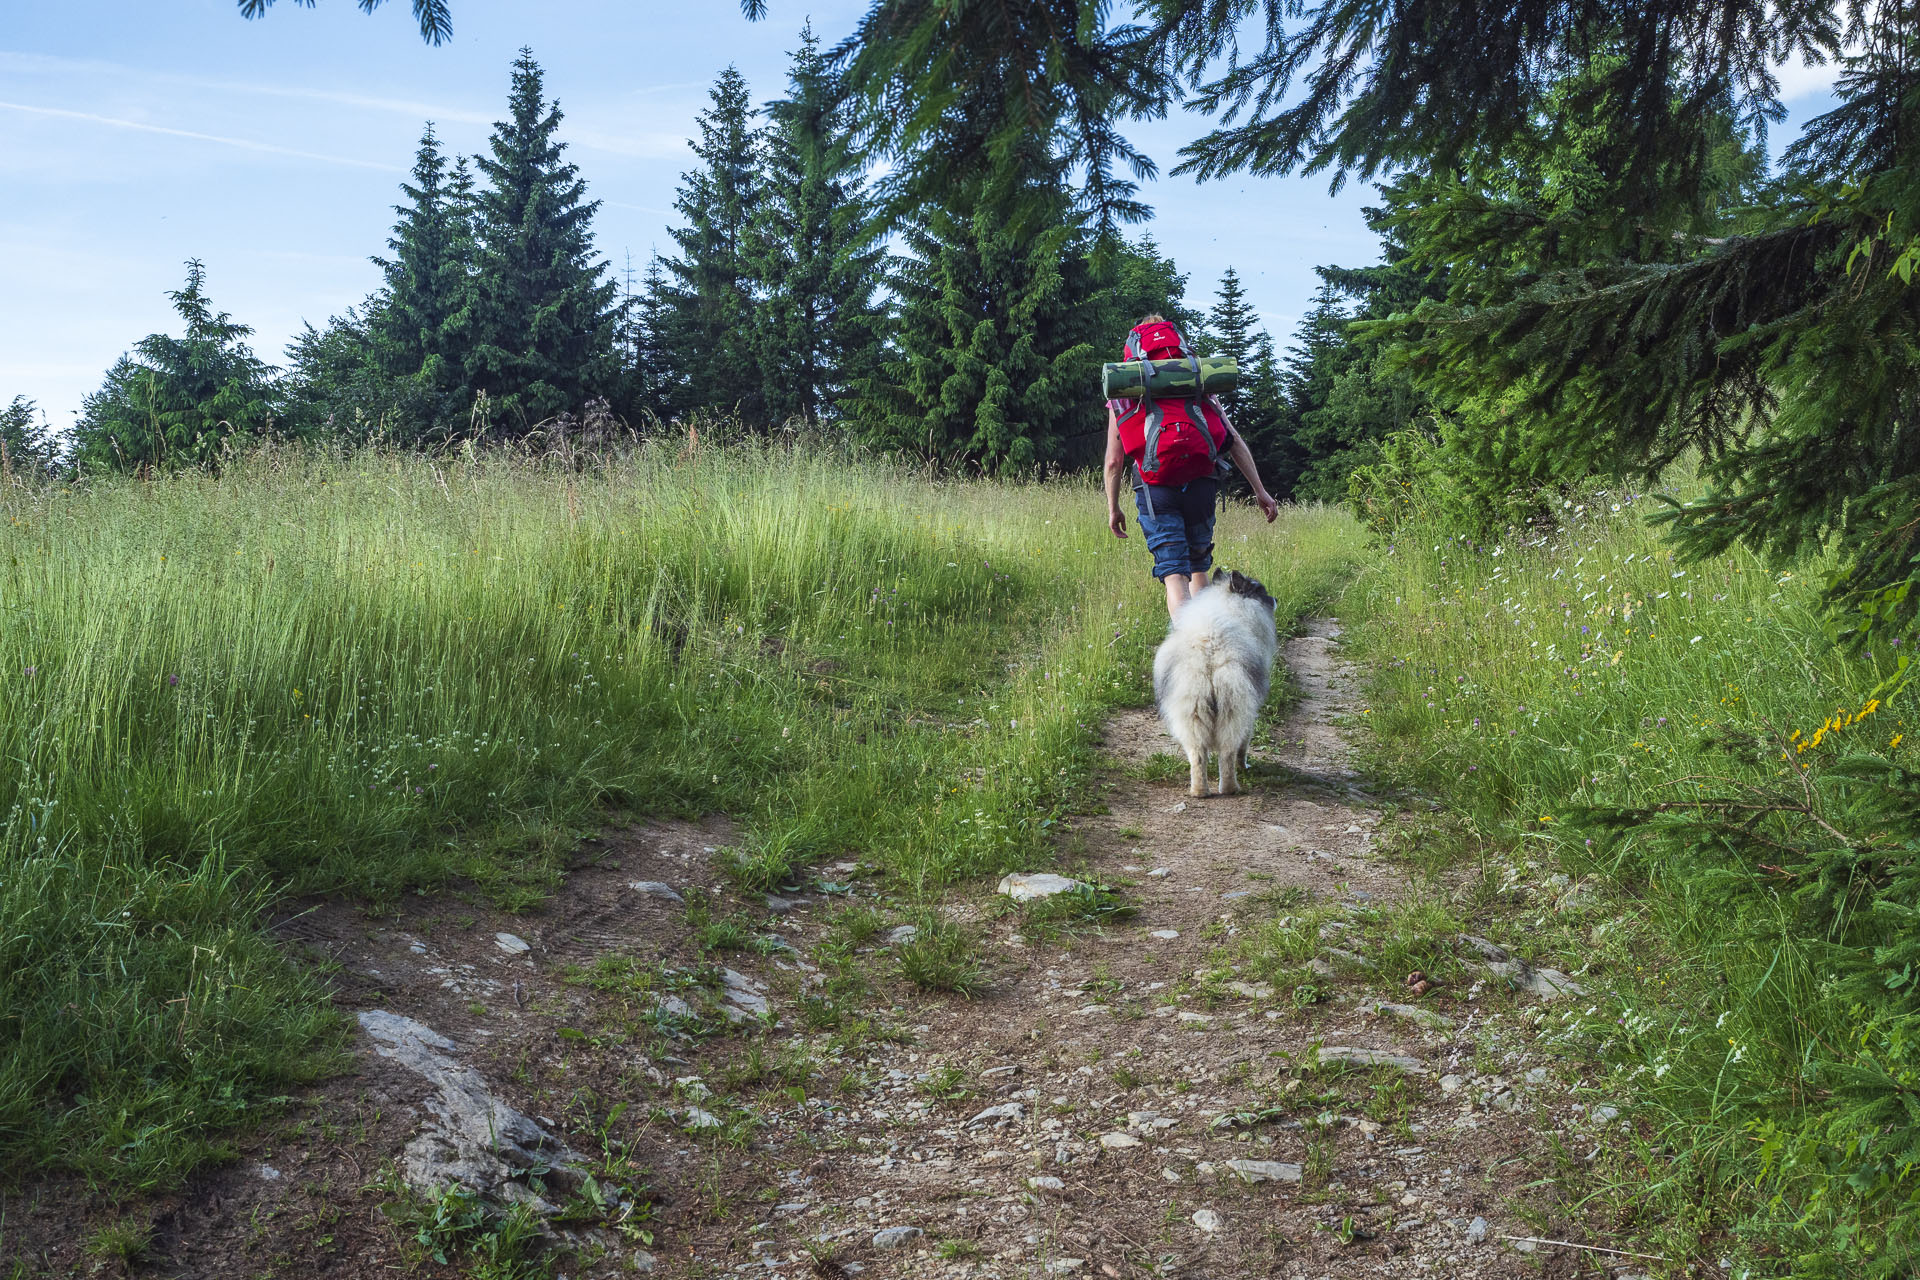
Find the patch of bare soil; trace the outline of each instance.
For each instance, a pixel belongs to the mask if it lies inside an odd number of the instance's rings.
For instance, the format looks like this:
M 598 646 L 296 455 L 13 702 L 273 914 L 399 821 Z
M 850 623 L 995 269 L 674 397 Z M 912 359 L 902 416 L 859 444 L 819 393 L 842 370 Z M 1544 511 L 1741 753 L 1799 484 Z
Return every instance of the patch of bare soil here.
M 1589 1122 L 1529 1045 L 1534 998 L 1454 983 L 1412 996 L 1404 973 L 1380 971 L 1346 923 L 1409 892 L 1407 872 L 1374 850 L 1387 811 L 1356 772 L 1341 721 L 1354 707 L 1333 624 L 1321 619 L 1285 651 L 1302 697 L 1256 756 L 1246 795 L 1186 797 L 1184 761 L 1168 782 L 1141 781 L 1143 763 L 1171 747 L 1150 711 L 1121 714 L 1107 732 L 1118 767 L 1102 814 L 1077 820 L 1065 838 L 1079 874 L 1121 886 L 1138 915 L 1097 928 L 1042 928 L 992 894 L 953 909 L 977 931 L 992 981 L 972 999 L 923 995 L 897 979 L 887 931 L 854 940 L 828 929 L 841 904 L 860 900 L 858 863 L 825 866 L 805 891 L 750 901 L 724 886 L 712 863 L 732 835 L 724 822 L 643 825 L 598 840 L 543 912 L 511 918 L 450 896 L 414 899 L 383 919 L 331 902 L 280 921 L 279 934 L 332 973 L 342 1009 L 428 1028 L 451 1061 L 598 1179 L 600 1209 L 580 1212 L 579 1177 L 510 1170 L 495 1198 L 539 1198 L 556 1216 L 552 1274 L 579 1276 L 1174 1277 L 1606 1276 L 1609 1256 L 1504 1239 L 1561 1235 L 1528 1184 L 1553 1176 L 1547 1132 L 1569 1148 L 1596 1144 Z M 87 1231 L 129 1211 L 153 1226 L 142 1274 L 193 1277 L 445 1275 L 386 1210 L 448 1105 L 431 1081 L 359 1031 L 357 1070 L 314 1091 L 220 1167 L 165 1198 L 75 1214 L 77 1188 L 43 1187 L 4 1204 L 6 1238 L 35 1276 L 125 1271 L 86 1252 Z M 1237 939 L 1309 905 L 1332 910 L 1298 994 L 1232 970 Z M 682 899 L 694 900 L 693 924 L 746 919 L 752 950 L 701 948 Z M 831 1011 L 848 973 L 864 975 L 863 1017 Z

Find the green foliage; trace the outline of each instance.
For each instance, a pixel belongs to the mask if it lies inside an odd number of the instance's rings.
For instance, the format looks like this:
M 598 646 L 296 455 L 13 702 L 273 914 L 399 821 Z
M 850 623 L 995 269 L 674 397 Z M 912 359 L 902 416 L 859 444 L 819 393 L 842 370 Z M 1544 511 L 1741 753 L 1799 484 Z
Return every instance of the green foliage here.
M 952 5 L 932 0 L 876 0 L 851 37 L 836 52 L 847 89 L 868 104 L 862 117 L 871 153 L 903 164 L 896 186 L 898 212 L 911 212 L 937 205 L 973 213 L 984 203 L 1005 217 L 1009 205 L 1033 198 L 1036 173 L 1079 172 L 1100 240 L 1116 240 L 1118 224 L 1142 220 L 1147 210 L 1135 200 L 1136 184 L 1116 170 L 1152 177 L 1156 166 L 1127 136 L 1121 123 L 1130 117 L 1163 115 L 1175 89 L 1139 30 L 1130 26 L 1108 29 L 1105 4 L 1076 0 L 1022 0 L 988 6 Z
M 525 1202 L 495 1209 L 466 1187 L 453 1184 L 424 1197 L 406 1193 L 383 1207 L 389 1218 L 399 1227 L 411 1254 L 421 1262 L 429 1260 L 443 1266 L 463 1263 L 463 1273 L 478 1280 L 533 1280 L 550 1272 L 554 1256 L 540 1254 L 547 1230 L 537 1211 Z
M 186 329 L 181 337 L 151 334 L 111 368 L 101 389 L 86 397 L 72 437 L 72 461 L 81 470 L 95 471 L 212 464 L 221 458 L 230 444 L 267 433 L 277 409 L 271 369 L 256 358 L 244 341 L 253 331 L 214 309 L 204 290 L 206 271 L 198 259 L 189 261 L 186 285 L 168 294 Z
M 745 256 L 760 295 L 751 330 L 757 344 L 756 363 L 763 380 L 762 409 L 769 425 L 797 419 L 810 423 L 837 416 L 854 388 L 876 377 L 889 327 L 887 310 L 874 296 L 890 270 L 881 220 L 865 182 L 866 156 L 854 147 L 848 109 L 837 98 L 833 78 L 810 27 L 803 30 L 790 74 L 788 96 L 768 106 L 755 200 L 745 238 Z
M 1920 1252 L 1920 1186 L 1910 1154 L 1919 1138 L 1912 1111 L 1916 911 L 1920 909 L 1920 772 L 1914 769 L 1908 631 L 1852 655 L 1827 644 L 1821 622 L 1822 563 L 1782 572 L 1737 548 L 1695 564 L 1680 562 L 1643 519 L 1657 500 L 1617 489 L 1573 491 L 1553 502 L 1561 524 L 1483 546 L 1424 506 L 1405 515 L 1391 546 L 1342 607 L 1370 664 L 1368 713 L 1384 766 L 1453 803 L 1487 841 L 1603 883 L 1623 902 L 1594 931 L 1578 930 L 1597 1007 L 1561 1032 L 1570 1052 L 1598 1056 L 1612 1097 L 1633 1099 L 1653 1141 L 1629 1175 L 1655 1247 L 1683 1256 L 1733 1240 L 1752 1274 L 1907 1276 Z
M 1094 333 L 1096 282 L 1082 251 L 1081 235 L 1058 195 L 1034 191 L 1016 216 L 1003 217 L 988 203 L 931 208 L 903 234 L 912 256 L 901 268 L 896 287 L 902 298 L 896 356 L 886 364 L 883 389 L 863 410 L 870 440 L 909 456 L 962 467 L 1030 469 L 1060 459 L 1067 438 L 1099 430 L 1101 420 L 1088 392 L 1098 386 L 1099 357 Z
M 450 39 L 452 33 L 451 10 L 448 0 L 411 0 L 411 9 L 423 40 L 432 45 L 438 46 Z M 242 16 L 251 19 L 263 16 L 275 0 L 236 0 Z M 381 6 L 386 0 L 357 0 L 361 9 L 369 13 Z M 310 7 L 312 0 L 303 0 Z
M 403 445 L 448 437 L 466 428 L 471 398 L 463 366 L 475 313 L 476 206 L 471 172 L 463 156 L 449 173 L 430 123 L 422 137 L 410 184 L 401 185 L 409 203 L 395 208 L 400 218 L 388 243 L 394 259 L 376 261 L 385 274 L 385 292 L 367 318 L 368 339 L 375 367 L 392 383 L 395 402 L 419 401 L 426 415 L 404 423 L 394 438 Z
M 985 986 L 986 972 L 978 957 L 979 939 L 973 932 L 936 913 L 926 913 L 914 920 L 916 935 L 896 947 L 895 956 L 903 977 L 921 990 L 972 996 Z
M 671 229 L 681 253 L 665 263 L 673 279 L 667 291 L 664 330 L 675 411 L 712 408 L 757 425 L 766 422 L 763 375 L 758 362 L 762 345 L 756 338 L 754 265 L 749 261 L 749 231 L 758 198 L 756 149 L 747 81 L 730 65 L 710 89 L 710 106 L 696 119 L 700 139 L 690 145 L 702 166 L 683 175 L 675 206 L 685 224 Z
M 0 478 L 44 476 L 52 471 L 61 451 L 44 414 L 32 400 L 24 396 L 16 396 L 5 408 L 0 410 Z
M 1185 297 L 1189 276 L 1179 271 L 1172 257 L 1164 253 L 1150 233 L 1133 243 L 1121 241 L 1093 265 L 1104 285 L 1100 300 L 1103 318 L 1098 329 L 1101 359 L 1119 359 L 1126 332 L 1147 314 L 1163 314 L 1204 353 L 1211 354 L 1217 345 L 1206 333 L 1207 316 L 1189 305 Z
M 556 136 L 562 117 L 558 105 L 545 99 L 542 71 L 525 48 L 514 63 L 508 120 L 498 123 L 478 167 L 487 183 L 474 194 L 472 215 L 478 240 L 469 342 L 462 347 L 466 379 L 488 398 L 485 417 L 492 428 L 510 435 L 524 434 L 534 423 L 581 407 L 612 389 L 615 375 L 615 284 L 604 280 L 605 264 L 595 252 L 590 223 L 599 202 L 587 201 L 577 167 L 561 158 L 565 147 Z M 438 300 L 448 306 L 460 300 L 457 295 Z
M 1287 436 L 1282 385 L 1271 336 L 1261 325 L 1235 270 L 1231 266 L 1223 274 L 1215 306 L 1209 315 L 1203 350 L 1232 357 L 1240 368 L 1240 385 L 1223 399 L 1223 406 L 1235 430 L 1245 439 L 1265 482 L 1277 483 L 1285 493 L 1297 468 L 1293 443 Z

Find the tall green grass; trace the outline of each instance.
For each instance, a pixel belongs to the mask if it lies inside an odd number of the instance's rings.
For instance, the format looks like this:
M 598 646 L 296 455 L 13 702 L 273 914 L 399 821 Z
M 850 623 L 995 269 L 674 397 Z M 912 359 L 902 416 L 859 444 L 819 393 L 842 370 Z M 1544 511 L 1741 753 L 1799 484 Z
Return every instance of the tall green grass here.
M 774 887 L 819 857 L 858 853 L 910 896 L 1047 857 L 1050 830 L 1081 795 L 1102 713 L 1145 696 L 1144 653 L 1163 623 L 1142 547 L 1112 541 L 1087 484 L 936 483 L 873 465 L 743 447 L 691 452 L 653 447 L 580 466 L 486 455 L 442 460 L 261 452 L 221 472 L 0 492 L 0 1101 L 0 1149 L 13 1169 L 63 1168 L 118 1187 L 164 1186 L 220 1150 L 221 1135 L 276 1093 L 341 1064 L 342 1034 L 319 988 L 259 931 L 263 911 L 292 894 L 347 893 L 377 901 L 459 880 L 514 908 L 534 906 L 556 882 L 575 835 L 609 814 L 731 813 L 746 833 L 728 866 L 746 888 Z M 1238 510 L 1220 531 L 1292 610 L 1325 593 L 1351 560 L 1355 526 L 1337 511 L 1294 512 L 1276 532 Z
M 1562 508 L 1563 528 L 1480 546 L 1429 513 L 1399 527 L 1356 581 L 1347 603 L 1370 674 L 1369 718 L 1385 763 L 1440 795 L 1541 880 L 1557 866 L 1609 886 L 1604 922 L 1588 931 L 1547 913 L 1535 921 L 1550 942 L 1593 964 L 1594 1009 L 1567 1015 L 1566 1036 L 1610 1068 L 1612 1100 L 1634 1104 L 1640 1139 L 1607 1143 L 1627 1165 L 1617 1199 L 1633 1228 L 1680 1264 L 1737 1255 L 1746 1274 L 1905 1275 L 1913 1271 L 1920 1150 L 1920 1062 L 1913 1049 L 1912 971 L 1889 959 L 1913 927 L 1911 876 L 1920 847 L 1915 780 L 1908 695 L 1886 696 L 1910 637 L 1852 656 L 1828 642 L 1819 610 L 1821 564 L 1771 565 L 1741 553 L 1683 565 L 1642 518 L 1660 504 L 1643 496 L 1599 491 Z

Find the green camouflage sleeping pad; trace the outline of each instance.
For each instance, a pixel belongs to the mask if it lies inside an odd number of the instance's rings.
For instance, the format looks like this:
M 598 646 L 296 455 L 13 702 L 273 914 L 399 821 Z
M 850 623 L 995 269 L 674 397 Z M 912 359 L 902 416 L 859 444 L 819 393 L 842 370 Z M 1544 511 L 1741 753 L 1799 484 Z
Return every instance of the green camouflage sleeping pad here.
M 1103 391 L 1105 399 L 1138 398 L 1149 394 L 1155 398 L 1195 398 L 1232 392 L 1237 386 L 1237 363 L 1232 357 L 1210 356 L 1196 359 L 1169 358 L 1157 361 L 1130 361 L 1104 364 Z

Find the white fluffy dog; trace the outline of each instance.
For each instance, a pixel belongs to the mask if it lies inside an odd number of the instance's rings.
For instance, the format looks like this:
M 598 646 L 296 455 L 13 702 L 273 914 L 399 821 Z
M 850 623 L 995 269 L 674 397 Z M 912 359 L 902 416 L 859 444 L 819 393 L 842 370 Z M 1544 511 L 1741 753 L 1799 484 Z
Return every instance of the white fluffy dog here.
M 1268 694 L 1277 644 L 1274 614 L 1276 602 L 1259 582 L 1236 571 L 1216 570 L 1210 583 L 1181 606 L 1154 658 L 1154 689 L 1159 712 L 1170 735 L 1186 751 L 1190 764 L 1190 795 L 1207 796 L 1207 757 L 1211 751 L 1219 756 L 1219 795 L 1239 792 L 1238 770 L 1245 762 L 1257 716 Z

